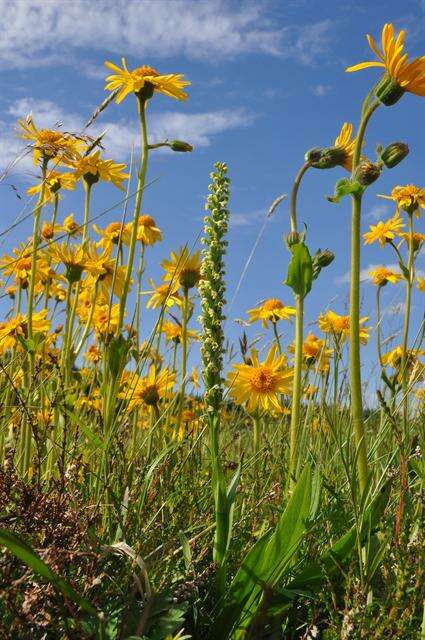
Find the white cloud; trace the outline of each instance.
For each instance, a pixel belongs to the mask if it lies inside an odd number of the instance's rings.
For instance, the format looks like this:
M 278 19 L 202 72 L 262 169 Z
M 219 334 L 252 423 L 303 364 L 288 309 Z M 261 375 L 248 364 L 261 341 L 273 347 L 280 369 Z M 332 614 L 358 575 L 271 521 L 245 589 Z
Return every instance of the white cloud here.
M 235 128 L 249 126 L 255 118 L 244 109 L 224 109 L 215 111 L 196 113 L 164 112 L 152 115 L 150 123 L 150 140 L 155 143 L 166 138 L 186 140 L 195 147 L 204 147 L 210 145 L 213 136 Z M 15 122 L 17 118 L 23 118 L 31 112 L 38 128 L 55 128 L 59 126 L 65 131 L 81 134 L 86 119 L 75 113 L 67 113 L 56 104 L 48 100 L 37 100 L 29 98 L 23 98 L 9 106 L 7 113 Z M 106 131 L 102 144 L 105 148 L 105 153 L 117 160 L 124 159 L 128 156 L 133 145 L 138 146 L 138 129 L 135 123 L 130 123 L 124 120 L 114 122 L 98 120 L 86 132 L 95 137 Z M 25 142 L 19 139 L 9 122 L 0 122 L 0 155 L 3 169 L 25 150 Z M 34 173 L 31 154 L 27 154 L 13 169 L 21 173 L 27 171 Z
M 84 59 L 77 59 L 81 72 L 96 78 L 100 73 L 87 58 L 87 50 L 107 51 L 117 57 L 123 54 L 140 57 L 151 56 L 166 58 L 177 55 L 207 60 L 224 59 L 250 51 L 295 58 L 303 64 L 312 64 L 328 49 L 332 24 L 328 19 L 300 27 L 289 25 L 276 27 L 266 16 L 267 3 L 255 2 L 244 3 L 240 6 L 221 0 L 211 0 L 204 2 L 189 0 L 75 0 L 65 2 L 52 2 L 48 0 L 24 0 L 20 1 L 0 0 L 1 17 L 0 30 L 0 59 L 4 65 L 16 67 L 77 63 L 76 52 L 84 48 Z
M 258 210 L 245 213 L 232 213 L 230 217 L 230 227 L 242 227 L 251 226 L 255 224 L 259 225 L 260 221 L 264 222 L 267 214 L 266 210 Z
M 376 221 L 386 217 L 389 215 L 389 206 L 386 204 L 377 204 L 376 206 L 372 207 L 372 208 L 367 215 L 367 217 L 371 219 Z
M 328 93 L 331 88 L 329 85 L 318 84 L 318 85 L 313 86 L 311 90 L 314 95 L 318 97 L 323 97 Z

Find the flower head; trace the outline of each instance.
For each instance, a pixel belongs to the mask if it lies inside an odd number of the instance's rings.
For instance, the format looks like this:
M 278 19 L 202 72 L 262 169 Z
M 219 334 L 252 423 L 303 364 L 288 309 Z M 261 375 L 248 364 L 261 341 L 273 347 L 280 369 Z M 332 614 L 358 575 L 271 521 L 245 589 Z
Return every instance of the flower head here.
M 55 198 L 61 189 L 72 190 L 75 188 L 75 178 L 73 174 L 69 172 L 62 173 L 52 170 L 48 174 L 44 181 L 44 195 L 43 204 L 54 201 Z M 43 189 L 43 181 L 27 189 L 27 194 L 32 196 L 41 193 Z
M 409 62 L 408 55 L 404 50 L 405 31 L 403 29 L 395 36 L 393 24 L 387 22 L 382 29 L 381 44 L 383 50 L 379 49 L 372 36 L 367 35 L 369 46 L 379 60 L 363 62 L 347 68 L 346 72 L 353 72 L 372 67 L 382 68 L 384 73 L 382 86 L 377 88 L 377 95 L 387 105 L 394 104 L 405 91 L 421 96 L 425 96 L 425 56 L 419 57 Z
M 386 242 L 393 240 L 398 232 L 405 226 L 400 216 L 397 215 L 385 221 L 379 221 L 377 225 L 371 225 L 370 230 L 362 235 L 366 244 L 371 244 L 378 240 L 381 247 L 385 246 Z
M 155 220 L 151 216 L 147 215 L 139 216 L 137 226 L 137 240 L 146 246 L 155 244 L 155 242 L 162 240 L 162 234 L 160 229 L 156 225 Z M 125 226 L 129 233 L 131 232 L 132 224 L 134 223 L 129 223 Z
M 417 276 L 417 289 L 422 292 L 425 293 L 425 277 Z
M 353 126 L 351 123 L 345 122 L 342 126 L 340 132 L 335 140 L 334 146 L 342 152 L 343 156 L 340 163 L 344 168 L 351 172 L 352 168 L 352 162 L 356 140 L 355 138 L 352 138 Z
M 290 306 L 285 306 L 279 299 L 274 298 L 266 300 L 259 306 L 247 311 L 249 318 L 249 322 L 252 323 L 256 321 L 261 320 L 263 328 L 267 328 L 268 321 L 275 323 L 282 319 L 288 319 L 296 313 L 295 309 Z
M 17 248 L 12 249 L 13 256 L 5 254 L 0 260 L 0 268 L 5 276 L 13 276 L 17 285 L 23 288 L 27 287 L 30 279 L 31 271 L 33 247 L 31 243 L 29 244 L 22 244 Z M 49 275 L 49 265 L 43 254 L 40 251 L 37 255 L 35 277 L 35 283 L 45 280 Z
M 190 255 L 187 246 L 180 249 L 178 253 L 172 251 L 170 255 L 170 259 L 165 259 L 160 263 L 165 272 L 163 278 L 165 282 L 176 281 L 184 288 L 188 289 L 197 285 L 201 278 L 201 265 L 200 250 Z
M 62 228 L 64 232 L 71 236 L 83 234 L 82 233 L 81 225 L 80 225 L 74 221 L 73 213 L 65 217 L 63 221 Z
M 71 245 L 65 242 L 53 244 L 49 244 L 49 253 L 53 263 L 62 263 L 66 268 L 66 276 L 69 282 L 75 282 L 79 280 L 83 271 L 86 267 L 86 263 L 87 257 L 82 245 Z
M 176 377 L 175 373 L 167 369 L 163 369 L 158 373 L 155 365 L 151 365 L 147 376 L 143 377 L 136 376 L 135 381 L 128 384 L 126 389 L 119 394 L 120 398 L 128 400 L 128 411 L 130 412 L 135 408 L 139 406 L 144 406 L 150 408 L 157 408 L 160 400 L 166 398 L 173 389 L 175 383 Z
M 156 92 L 162 93 L 167 96 L 180 100 L 185 100 L 188 96 L 182 89 L 191 83 L 185 80 L 183 74 L 175 74 L 161 75 L 154 69 L 146 65 L 138 67 L 131 71 L 128 69 L 125 58 L 121 58 L 122 68 L 106 60 L 105 65 L 114 72 L 106 78 L 107 83 L 105 87 L 106 90 L 114 91 L 120 89 L 115 99 L 116 104 L 121 103 L 126 96 L 132 92 L 145 98 L 150 98 Z
M 405 211 L 409 214 L 415 213 L 416 217 L 420 217 L 420 208 L 425 208 L 425 189 L 412 185 L 398 186 L 394 187 L 390 196 L 380 195 L 379 197 L 392 200 L 396 203 L 398 213 L 401 209 Z
M 318 371 L 325 372 L 329 369 L 329 360 L 332 355 L 332 349 L 326 348 L 326 341 L 317 337 L 313 333 L 309 333 L 303 343 L 302 350 L 303 363 L 308 367 L 312 366 L 314 364 L 318 364 Z M 292 345 L 287 349 L 293 353 L 294 351 L 294 346 Z
M 320 315 L 318 321 L 318 325 L 321 331 L 332 335 L 339 340 L 344 340 L 349 336 L 350 328 L 350 316 L 341 316 L 330 310 L 323 314 Z M 366 343 L 369 336 L 369 332 L 368 328 L 360 326 L 359 329 L 359 337 L 362 344 Z M 368 319 L 368 317 L 364 317 L 360 319 L 360 325 L 364 324 Z
M 94 184 L 100 180 L 114 184 L 119 189 L 124 190 L 123 183 L 130 175 L 123 172 L 127 165 L 123 163 L 115 163 L 112 159 L 104 160 L 100 157 L 100 149 L 88 155 L 84 156 L 79 155 L 73 163 L 75 179 L 78 180 L 82 178 L 89 184 Z
M 18 123 L 22 130 L 20 137 L 33 142 L 33 156 L 34 164 L 38 164 L 41 158 L 45 160 L 54 159 L 58 162 L 68 164 L 72 161 L 79 150 L 81 150 L 86 145 L 82 140 L 78 140 L 72 136 L 59 131 L 46 129 L 37 129 L 31 116 L 25 120 L 19 120 Z
M 247 412 L 252 412 L 258 409 L 266 411 L 280 410 L 281 406 L 278 396 L 283 393 L 289 394 L 292 389 L 293 370 L 286 367 L 285 363 L 286 359 L 284 355 L 276 356 L 276 345 L 273 345 L 264 361 L 260 363 L 256 349 L 251 350 L 251 365 L 243 364 L 232 365 L 234 370 L 228 374 L 227 383 L 230 395 L 237 404 L 246 404 Z
M 12 348 L 18 343 L 19 338 L 28 339 L 28 323 L 26 315 L 18 314 L 17 316 L 11 319 L 6 322 L 0 323 L 0 355 Z M 32 317 L 32 329 L 34 333 L 41 333 L 45 334 L 50 328 L 50 321 L 46 319 L 47 309 L 43 309 L 42 311 L 34 313 Z
M 401 274 L 390 269 L 382 265 L 368 272 L 371 279 L 373 284 L 380 287 L 385 285 L 389 282 L 395 284 L 402 278 Z
M 86 253 L 85 268 L 88 274 L 83 284 L 90 289 L 96 285 L 101 295 L 108 299 L 110 295 L 111 289 L 113 285 L 113 293 L 119 297 L 122 295 L 125 277 L 126 267 L 117 265 L 117 260 L 111 257 L 111 247 L 103 249 L 99 254 L 94 244 L 87 246 Z
M 181 305 L 182 300 L 178 293 L 179 285 L 174 282 L 166 283 L 156 286 L 151 278 L 149 282 L 152 289 L 143 293 L 150 295 L 145 307 L 155 309 L 161 307 L 161 308 L 166 307 L 170 308 L 176 304 Z
M 182 341 L 183 333 L 183 329 L 182 325 L 176 322 L 164 321 L 162 327 L 162 331 L 164 334 L 167 342 L 174 341 L 177 345 Z M 198 335 L 196 331 L 187 329 L 186 333 L 188 339 L 198 340 Z
M 121 241 L 121 243 L 129 246 L 131 234 L 127 226 L 119 222 L 111 222 L 106 228 L 102 229 L 95 224 L 93 224 L 93 228 L 96 233 L 101 236 L 100 245 L 105 248 L 109 247 L 113 244 L 118 245 Z

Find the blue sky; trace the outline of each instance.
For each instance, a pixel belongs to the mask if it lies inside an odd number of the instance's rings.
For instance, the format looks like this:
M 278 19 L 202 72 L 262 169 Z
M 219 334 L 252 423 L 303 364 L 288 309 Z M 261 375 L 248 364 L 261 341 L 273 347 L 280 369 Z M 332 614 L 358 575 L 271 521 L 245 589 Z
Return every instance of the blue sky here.
M 203 207 L 213 163 L 219 159 L 227 162 L 232 183 L 230 248 L 227 262 L 230 300 L 273 198 L 287 192 L 307 149 L 332 143 L 343 121 L 357 122 L 362 99 L 377 78 L 376 69 L 346 75 L 344 67 L 371 57 L 364 34 L 378 35 L 387 20 L 407 30 L 407 46 L 412 55 L 423 55 L 425 0 L 354 2 L 299 0 L 253 2 L 165 0 L 132 2 L 69 0 L 65 3 L 41 0 L 1 1 L 0 150 L 2 172 L 23 148 L 13 128 L 18 118 L 32 112 L 37 125 L 53 127 L 60 120 L 65 130 L 78 131 L 95 107 L 104 99 L 105 58 L 117 62 L 123 54 L 131 67 L 149 64 L 163 73 L 182 72 L 192 82 L 187 103 L 176 102 L 160 95 L 150 102 L 149 121 L 152 142 L 165 136 L 185 139 L 196 147 L 192 154 L 153 153 L 148 176 L 157 182 L 146 191 L 143 209 L 154 217 L 164 233 L 164 241 L 150 252 L 146 275 L 158 278 L 158 261 L 182 244 L 195 242 L 202 228 Z M 312 322 L 327 306 L 342 314 L 347 308 L 349 253 L 349 200 L 333 206 L 324 199 L 344 170 L 312 171 L 306 177 L 299 200 L 299 218 L 307 224 L 310 250 L 328 247 L 337 254 L 334 262 L 321 276 L 307 302 L 307 322 Z M 373 157 L 375 144 L 401 140 L 410 143 L 410 156 L 371 187 L 364 200 L 363 229 L 392 213 L 392 208 L 375 194 L 388 193 L 394 185 L 413 182 L 423 187 L 425 136 L 423 113 L 425 100 L 407 94 L 395 107 L 378 109 L 368 130 L 366 151 Z M 284 203 L 267 227 L 230 312 L 227 327 L 228 336 L 235 341 L 242 330 L 234 318 L 246 318 L 245 311 L 267 297 L 279 297 L 289 304 L 292 292 L 283 285 L 289 255 L 281 242 L 288 225 L 288 206 Z M 137 138 L 135 102 L 130 96 L 121 106 L 111 105 L 98 120 L 92 133 L 108 130 L 104 139 L 107 157 L 127 162 L 130 147 Z M 36 172 L 27 157 L 9 171 L 2 181 L 2 229 L 10 225 L 27 207 L 25 189 L 35 180 Z M 387 286 L 383 293 L 389 332 L 398 329 L 402 320 L 396 307 L 403 297 L 402 286 Z M 94 216 L 121 199 L 118 191 L 101 185 L 96 190 L 93 209 Z M 361 266 L 395 263 L 391 252 L 374 247 L 364 247 Z M 0 240 L 2 253 L 30 234 L 28 221 Z M 78 191 L 62 198 L 62 216 L 72 212 L 81 217 L 82 193 Z M 374 289 L 366 281 L 363 286 L 363 309 L 373 325 Z M 412 336 L 417 329 L 423 313 L 423 300 L 417 292 L 414 301 Z M 102 218 L 105 224 L 120 217 L 120 207 Z M 374 342 L 364 350 L 367 363 L 374 357 Z M 259 328 L 253 327 L 247 331 L 252 338 Z M 10 185 L 14 185 L 23 199 L 19 200 Z

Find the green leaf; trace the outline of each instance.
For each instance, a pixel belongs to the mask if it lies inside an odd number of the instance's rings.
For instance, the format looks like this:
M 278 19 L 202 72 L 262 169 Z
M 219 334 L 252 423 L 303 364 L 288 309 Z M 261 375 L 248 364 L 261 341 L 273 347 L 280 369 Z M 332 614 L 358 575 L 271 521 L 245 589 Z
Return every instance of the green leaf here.
M 311 510 L 312 478 L 310 467 L 306 466 L 298 481 L 295 490 L 278 522 L 274 531 L 269 532 L 257 541 L 248 553 L 235 576 L 225 597 L 223 609 L 214 626 L 211 634 L 211 638 L 230 638 L 238 640 L 244 636 L 244 632 L 249 626 L 258 609 L 264 589 L 274 587 L 291 565 L 291 560 L 299 545 L 305 532 L 307 519 Z
M 303 298 L 308 294 L 311 289 L 313 275 L 312 260 L 307 246 L 302 242 L 291 246 L 290 249 L 292 256 L 291 260 L 288 266 L 288 271 L 285 283 L 287 285 L 292 289 L 295 294 L 300 296 Z
M 327 196 L 327 201 L 334 203 L 338 203 L 343 197 L 354 194 L 359 194 L 363 191 L 363 187 L 356 182 L 352 182 L 349 178 L 342 178 L 336 182 L 334 189 L 334 196 Z
M 97 617 L 97 612 L 91 603 L 77 593 L 71 586 L 71 585 L 51 570 L 48 566 L 30 546 L 14 534 L 4 529 L 0 529 L 0 544 L 8 548 L 10 552 L 31 568 L 34 572 L 47 580 L 56 590 L 79 606 L 83 610 L 89 614 Z

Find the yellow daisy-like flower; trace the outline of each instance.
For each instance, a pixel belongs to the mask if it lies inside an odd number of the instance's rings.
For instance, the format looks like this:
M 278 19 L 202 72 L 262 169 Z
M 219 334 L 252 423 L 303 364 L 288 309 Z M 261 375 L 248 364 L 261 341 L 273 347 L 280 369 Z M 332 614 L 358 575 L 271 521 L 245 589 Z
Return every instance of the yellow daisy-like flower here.
M 13 348 L 14 346 L 19 344 L 18 337 L 19 336 L 24 339 L 28 339 L 28 328 L 27 317 L 21 313 L 6 322 L 0 323 L 0 355 Z M 46 334 L 50 328 L 50 321 L 46 319 L 47 309 L 43 309 L 42 311 L 34 313 L 32 317 L 32 329 L 34 334 L 39 333 Z
M 98 346 L 93 344 L 91 344 L 84 356 L 87 360 L 95 364 L 97 364 L 101 359 L 102 355 L 100 350 Z
M 149 283 L 152 289 L 143 293 L 151 296 L 146 303 L 146 307 L 154 309 L 166 307 L 171 308 L 174 304 L 181 305 L 182 300 L 178 293 L 179 285 L 175 282 L 166 283 L 156 286 L 151 278 Z
M 356 138 L 352 138 L 353 128 L 353 124 L 346 122 L 342 126 L 340 132 L 335 140 L 334 146 L 342 152 L 342 156 L 340 164 L 351 173 L 352 167 L 352 161 L 356 142 Z
M 145 98 L 151 98 L 154 92 L 158 92 L 170 97 L 180 100 L 185 100 L 188 96 L 182 89 L 191 83 L 185 80 L 183 74 L 176 74 L 160 75 L 156 70 L 149 66 L 145 65 L 130 71 L 127 67 L 125 57 L 121 58 L 122 69 L 111 62 L 106 61 L 105 65 L 114 72 L 106 78 L 105 90 L 114 91 L 120 88 L 115 100 L 116 104 L 120 104 L 128 94 L 133 92 L 137 95 L 141 95 Z
M 276 357 L 277 347 L 273 345 L 263 363 L 259 361 L 256 349 L 251 349 L 251 359 L 252 365 L 242 364 L 233 365 L 234 370 L 228 374 L 227 383 L 230 395 L 236 403 L 242 405 L 246 404 L 247 411 L 251 413 L 256 410 L 271 411 L 275 410 L 280 411 L 281 407 L 278 396 L 283 393 L 288 394 L 292 391 L 293 370 L 286 367 L 284 354 Z
M 65 242 L 56 244 L 52 242 L 49 246 L 49 254 L 53 263 L 62 263 L 66 268 L 66 278 L 71 282 L 75 282 L 79 280 L 83 271 L 86 269 L 86 265 L 87 257 L 82 245 L 71 245 Z
M 172 251 L 170 255 L 170 259 L 165 259 L 160 263 L 165 272 L 163 278 L 165 282 L 175 281 L 180 283 L 181 286 L 188 289 L 196 286 L 199 282 L 201 278 L 201 262 L 200 251 L 195 252 L 194 254 L 190 255 L 187 247 L 181 248 L 178 253 Z
M 44 240 L 48 241 L 52 240 L 57 233 L 61 231 L 61 227 L 58 225 L 52 224 L 49 222 L 45 221 L 42 225 L 40 233 L 40 235 L 43 239 Z
M 417 276 L 417 289 L 422 292 L 425 293 L 425 277 Z
M 22 130 L 20 137 L 33 142 L 33 159 L 35 165 L 39 164 L 41 158 L 48 159 L 54 159 L 58 162 L 69 164 L 75 157 L 79 150 L 81 150 L 86 145 L 82 140 L 78 140 L 69 135 L 59 131 L 46 129 L 37 129 L 31 116 L 25 120 L 19 120 L 18 123 Z
M 105 248 L 109 247 L 113 244 L 118 245 L 121 239 L 121 244 L 129 245 L 130 241 L 131 233 L 127 226 L 119 222 L 112 222 L 104 229 L 99 228 L 96 224 L 93 224 L 93 228 L 96 233 L 101 236 L 100 245 Z
M 318 366 L 318 370 L 324 372 L 329 369 L 329 360 L 333 353 L 332 349 L 326 349 L 326 341 L 317 337 L 313 333 L 309 333 L 303 343 L 302 350 L 303 360 L 306 365 L 310 366 L 317 362 Z
M 350 327 L 350 319 L 348 315 L 345 316 L 341 316 L 330 310 L 323 314 L 320 315 L 318 321 L 318 325 L 321 331 L 325 333 L 331 334 L 339 340 L 344 340 L 349 337 Z M 362 344 L 366 343 L 369 337 L 369 329 L 365 327 L 359 326 L 359 337 Z M 364 324 L 368 319 L 368 317 L 364 317 L 360 319 L 360 325 Z
M 143 215 L 138 217 L 137 232 L 137 240 L 141 242 L 144 246 L 152 246 L 158 241 L 162 241 L 162 234 L 161 230 L 157 227 L 155 221 L 151 216 L 147 215 Z M 126 227 L 129 233 L 131 233 L 132 223 L 128 223 Z
M 386 221 L 379 221 L 377 225 L 370 225 L 370 231 L 363 234 L 364 241 L 366 245 L 371 244 L 378 240 L 381 247 L 385 246 L 386 242 L 393 240 L 398 232 L 405 226 L 400 216 L 397 215 Z
M 7 254 L 0 258 L 0 268 L 5 276 L 13 276 L 15 283 L 22 288 L 27 288 L 31 274 L 32 254 L 32 244 L 25 245 L 22 243 L 19 247 L 12 250 L 13 256 Z M 35 284 L 41 281 L 45 281 L 49 275 L 49 264 L 41 253 L 38 254 L 36 263 L 35 280 Z
M 382 195 L 378 197 L 394 201 L 397 206 L 397 213 L 401 209 L 410 214 L 415 213 L 416 217 L 420 218 L 420 208 L 425 208 L 425 189 L 412 185 L 398 186 L 394 187 L 390 196 Z
M 382 364 L 385 366 L 389 366 L 396 370 L 400 368 L 402 361 L 403 355 L 403 351 L 402 346 L 398 346 L 382 356 Z M 406 354 L 407 360 L 406 366 L 408 371 L 411 371 L 417 364 L 422 365 L 418 358 L 421 356 L 425 355 L 425 351 L 421 350 L 407 350 Z
M 135 381 L 130 381 L 125 390 L 121 392 L 118 397 L 128 400 L 128 411 L 130 412 L 137 407 L 144 405 L 150 408 L 157 409 L 160 400 L 168 396 L 173 389 L 176 379 L 176 374 L 168 369 L 162 369 L 158 374 L 155 365 L 150 365 L 148 375 L 144 377 L 134 376 Z
M 249 323 L 261 320 L 262 325 L 265 329 L 268 325 L 268 320 L 275 324 L 280 320 L 290 319 L 296 312 L 294 308 L 290 306 L 285 306 L 279 299 L 273 298 L 272 299 L 268 299 L 258 306 L 247 311 L 249 318 Z
M 74 221 L 73 213 L 65 217 L 63 221 L 62 228 L 64 232 L 71 236 L 76 235 L 82 235 L 82 229 L 80 225 Z
M 49 173 L 44 182 L 44 195 L 43 204 L 54 201 L 55 197 L 61 189 L 70 190 L 75 189 L 75 178 L 73 174 L 69 172 L 60 173 L 52 170 Z M 43 182 L 42 182 L 27 189 L 27 194 L 31 196 L 41 193 L 43 186 Z
M 80 156 L 72 163 L 75 170 L 75 180 L 83 179 L 90 184 L 94 184 L 100 180 L 114 184 L 118 189 L 125 190 L 122 183 L 130 176 L 124 171 L 127 165 L 123 163 L 116 163 L 111 159 L 103 160 L 100 156 L 100 149 L 86 156 Z
M 162 326 L 161 332 L 164 333 L 167 342 L 172 341 L 178 344 L 182 341 L 183 333 L 183 328 L 180 324 L 169 321 L 165 321 Z M 188 341 L 191 339 L 195 340 L 199 339 L 197 332 L 193 330 L 187 329 L 187 337 Z
M 92 322 L 96 335 L 98 339 L 115 333 L 118 325 L 119 313 L 119 304 L 112 305 L 112 307 L 108 304 L 96 304 L 94 309 Z
M 90 244 L 86 250 L 86 256 L 85 267 L 88 273 L 87 277 L 84 281 L 84 286 L 90 289 L 97 284 L 99 293 L 107 299 L 109 298 L 112 285 L 113 285 L 113 292 L 116 296 L 121 297 L 123 290 L 126 270 L 126 266 L 118 266 L 115 258 L 111 258 L 111 248 L 105 248 L 99 255 L 94 244 Z
M 413 249 L 415 252 L 418 251 L 425 240 L 425 233 L 413 232 L 412 236 L 413 242 Z M 401 237 L 408 245 L 410 241 L 410 234 L 406 232 L 402 232 L 397 234 L 400 238 Z
M 396 37 L 392 23 L 386 23 L 383 28 L 381 37 L 382 51 L 380 51 L 371 35 L 367 35 L 367 40 L 372 51 L 379 60 L 363 62 L 347 68 L 346 72 L 353 72 L 372 67 L 382 68 L 384 72 L 384 80 L 389 82 L 389 86 L 385 87 L 386 91 L 386 99 L 382 98 L 385 104 L 393 104 L 405 91 L 421 96 L 425 96 L 425 56 L 418 57 L 409 63 L 408 55 L 404 50 L 405 31 L 401 30 Z M 377 97 L 380 97 L 378 89 Z
M 389 282 L 395 284 L 402 278 L 401 274 L 390 269 L 382 265 L 368 272 L 368 274 L 371 279 L 373 284 L 377 286 L 385 286 Z

